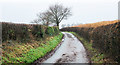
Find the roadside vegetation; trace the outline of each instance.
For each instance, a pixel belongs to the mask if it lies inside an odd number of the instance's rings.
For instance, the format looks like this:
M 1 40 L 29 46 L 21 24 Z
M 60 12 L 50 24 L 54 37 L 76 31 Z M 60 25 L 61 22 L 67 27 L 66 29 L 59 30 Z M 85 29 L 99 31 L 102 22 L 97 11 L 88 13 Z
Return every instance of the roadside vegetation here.
M 108 22 L 100 22 L 102 23 L 101 25 L 99 21 L 99 23 L 94 23 L 89 25 L 88 23 L 88 25 L 86 24 L 82 26 L 81 25 L 78 27 L 68 27 L 61 29 L 61 31 L 65 31 L 74 32 L 78 34 L 79 36 L 88 41 L 89 43 L 86 43 L 86 45 L 91 46 L 93 46 L 91 47 L 97 49 L 97 51 L 98 51 L 102 54 L 96 54 L 99 55 L 105 54 L 103 56 L 105 55 L 105 59 L 104 57 L 105 63 L 119 63 L 120 61 L 120 51 L 119 53 L 120 47 L 120 43 L 119 45 L 120 41 L 120 31 L 119 33 L 120 29 L 120 21 L 118 20 L 116 20 L 111 22 L 107 21 Z M 96 60 L 100 61 L 97 59 L 90 59 L 92 60 Z M 99 56 L 94 56 L 94 58 L 97 57 Z M 90 43 L 91 43 L 92 44 L 88 44 Z
M 71 33 L 77 37 L 83 44 L 87 52 L 87 55 L 90 60 L 91 63 L 100 63 L 111 62 L 111 60 L 109 59 L 105 59 L 105 54 L 101 53 L 96 49 L 92 47 L 92 43 L 91 43 L 85 39 L 81 37 L 76 33 L 74 32 L 69 32 Z M 112 59 L 112 61 L 113 61 L 113 60 Z
M 8 45 L 5 49 L 7 50 L 3 52 L 7 52 L 5 54 L 4 55 L 6 56 L 3 56 L 3 62 L 6 63 L 31 63 L 38 59 L 39 58 L 43 57 L 44 56 L 49 52 L 52 50 L 54 50 L 54 49 L 60 42 L 62 38 L 63 34 L 61 33 L 57 34 L 59 35 L 53 37 L 49 37 L 49 39 L 44 42 L 43 40 L 44 43 L 39 43 L 42 41 L 37 41 L 32 44 L 30 44 L 22 43 L 22 45 L 18 45 L 20 44 L 13 46 L 15 47 L 9 46 Z M 6 51 L 10 51 L 12 52 L 8 52 Z M 11 50 L 15 50 L 13 51 Z
M 63 36 L 64 35 L 60 32 L 58 27 L 52 27 L 40 25 L 32 25 L 22 24 L 6 23 L 2 23 L 3 29 L 2 33 L 3 32 L 2 36 L 3 40 L 1 41 L 3 41 L 2 46 L 2 62 L 3 64 L 8 63 L 31 63 L 40 58 L 44 56 L 52 50 L 54 50 L 55 47 L 60 43 Z

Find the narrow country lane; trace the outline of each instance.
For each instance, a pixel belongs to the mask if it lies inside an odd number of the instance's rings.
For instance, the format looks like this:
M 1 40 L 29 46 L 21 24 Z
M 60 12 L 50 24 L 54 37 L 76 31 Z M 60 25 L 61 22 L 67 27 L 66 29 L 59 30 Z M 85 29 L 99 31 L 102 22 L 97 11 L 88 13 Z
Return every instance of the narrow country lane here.
M 85 49 L 81 42 L 72 34 L 67 32 L 62 32 L 65 36 L 63 40 L 62 38 L 62 44 L 59 48 L 53 55 L 54 56 L 52 56 L 46 60 L 42 62 L 45 63 L 89 63 L 88 58 L 87 58 Z

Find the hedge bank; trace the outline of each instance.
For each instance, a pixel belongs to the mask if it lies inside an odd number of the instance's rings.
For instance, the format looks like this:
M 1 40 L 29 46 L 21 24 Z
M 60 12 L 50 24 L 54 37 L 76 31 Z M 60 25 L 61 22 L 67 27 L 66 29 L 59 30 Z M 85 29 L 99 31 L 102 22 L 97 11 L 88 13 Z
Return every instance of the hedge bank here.
M 62 38 L 63 34 L 61 32 L 60 34 L 59 28 L 55 26 L 53 27 L 46 26 L 33 24 L 23 24 L 7 23 L 3 22 L 1 23 L 2 25 L 2 61 L 0 61 L 1 62 L 10 64 L 8 63 L 31 63 L 38 59 L 39 58 L 43 57 L 45 55 L 56 47 L 60 42 Z
M 118 62 L 120 62 L 120 22 L 118 22 L 113 24 L 97 27 L 89 27 L 91 28 L 87 27 L 70 27 L 61 29 L 61 31 L 69 31 L 78 33 L 80 36 L 86 39 L 91 42 L 92 42 L 93 47 L 92 45 L 92 47 L 97 49 L 101 52 L 105 54 L 106 54 L 106 56 L 113 59 Z
M 29 24 L 20 24 L 8 23 L 2 22 L 2 41 L 4 42 L 5 41 L 12 40 L 16 40 L 21 42 L 33 40 L 37 40 L 41 38 L 46 38 L 47 35 L 54 35 L 59 33 L 59 28 L 57 27 L 49 27 L 41 25 Z

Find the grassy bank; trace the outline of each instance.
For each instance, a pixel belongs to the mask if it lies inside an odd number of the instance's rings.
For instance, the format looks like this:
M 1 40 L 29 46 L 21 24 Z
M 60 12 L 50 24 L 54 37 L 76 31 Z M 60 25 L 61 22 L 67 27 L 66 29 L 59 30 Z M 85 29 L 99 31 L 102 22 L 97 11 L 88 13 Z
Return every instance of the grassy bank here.
M 114 61 L 108 58 L 106 58 L 105 54 L 98 52 L 100 51 L 92 47 L 92 43 L 91 43 L 85 39 L 81 37 L 80 38 L 80 34 L 79 36 L 78 34 L 74 32 L 69 32 L 75 35 L 83 44 L 86 49 L 87 53 L 88 56 L 92 64 L 93 63 L 108 63 L 112 62 L 110 63 L 114 62 Z
M 58 42 L 59 44 L 63 36 L 63 34 L 61 33 L 57 34 L 59 35 L 54 36 L 50 36 L 48 37 L 44 40 L 37 41 L 33 41 L 33 43 L 21 43 L 13 41 L 11 41 L 12 43 L 11 44 L 4 47 L 2 48 L 4 48 L 3 51 L 2 62 L 5 63 L 31 63 L 38 59 L 38 58 L 42 57 L 55 48 L 58 44 Z

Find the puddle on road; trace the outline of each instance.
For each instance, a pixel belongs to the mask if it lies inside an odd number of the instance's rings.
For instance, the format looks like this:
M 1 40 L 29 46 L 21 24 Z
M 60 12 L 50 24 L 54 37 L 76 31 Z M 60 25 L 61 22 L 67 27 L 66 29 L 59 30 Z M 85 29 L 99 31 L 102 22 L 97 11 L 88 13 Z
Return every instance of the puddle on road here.
M 65 36 L 65 38 L 63 42 L 62 43 L 62 44 L 52 57 L 51 57 L 42 63 L 88 63 L 88 59 L 86 58 L 86 54 L 85 49 L 82 44 L 75 36 L 70 33 L 63 33 Z
M 70 38 L 71 38 L 73 37 L 69 34 L 66 35 Z

